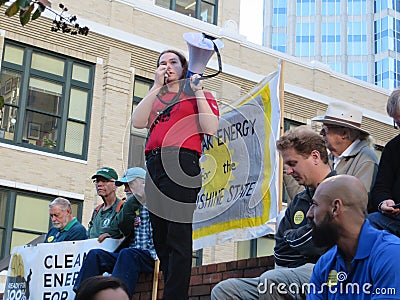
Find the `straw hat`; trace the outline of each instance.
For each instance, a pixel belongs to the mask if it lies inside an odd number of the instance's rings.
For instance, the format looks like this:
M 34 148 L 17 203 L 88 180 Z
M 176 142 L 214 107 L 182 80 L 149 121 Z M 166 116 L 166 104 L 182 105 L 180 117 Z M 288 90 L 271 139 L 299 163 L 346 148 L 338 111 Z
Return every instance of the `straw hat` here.
M 361 128 L 362 115 L 363 115 L 361 111 L 350 105 L 345 103 L 334 102 L 329 104 L 326 112 L 324 116 L 317 116 L 311 120 L 314 121 L 321 122 L 325 124 L 330 124 L 337 125 L 354 129 L 358 130 L 364 133 L 368 134 L 370 133 Z

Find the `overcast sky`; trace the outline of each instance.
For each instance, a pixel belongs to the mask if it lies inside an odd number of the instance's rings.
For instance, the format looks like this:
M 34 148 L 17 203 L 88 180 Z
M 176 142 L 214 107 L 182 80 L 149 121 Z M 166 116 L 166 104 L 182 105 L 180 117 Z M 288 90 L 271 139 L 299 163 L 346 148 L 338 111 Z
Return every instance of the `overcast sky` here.
M 263 7 L 262 9 L 263 0 L 241 0 L 240 9 L 240 23 L 239 30 L 240 34 L 245 35 L 248 41 L 261 45 L 262 41 L 262 37 Z

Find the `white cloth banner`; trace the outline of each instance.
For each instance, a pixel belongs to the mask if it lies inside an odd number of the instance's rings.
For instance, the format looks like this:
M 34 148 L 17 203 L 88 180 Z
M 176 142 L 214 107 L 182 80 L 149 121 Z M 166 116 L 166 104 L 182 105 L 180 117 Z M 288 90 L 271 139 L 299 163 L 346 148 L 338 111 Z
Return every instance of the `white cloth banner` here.
M 4 300 L 72 300 L 76 297 L 73 291 L 73 285 L 78 274 L 84 258 L 89 250 L 95 248 L 100 248 L 109 251 L 114 251 L 120 243 L 120 240 L 108 239 L 99 244 L 95 238 L 89 240 L 60 242 L 58 243 L 44 243 L 33 246 L 18 246 L 13 249 L 10 260 L 7 279 L 4 296 Z
M 203 185 L 197 199 L 197 205 L 194 215 L 193 230 L 194 250 L 224 243 L 228 241 L 236 241 L 247 240 L 259 237 L 273 231 L 266 223 L 278 215 L 278 204 L 279 186 L 278 182 L 279 158 L 274 144 L 279 136 L 280 122 L 279 87 L 280 68 L 276 72 L 269 74 L 246 96 L 231 104 L 231 108 L 220 117 L 218 130 L 214 136 L 205 136 L 203 144 L 203 155 L 200 160 L 202 169 Z

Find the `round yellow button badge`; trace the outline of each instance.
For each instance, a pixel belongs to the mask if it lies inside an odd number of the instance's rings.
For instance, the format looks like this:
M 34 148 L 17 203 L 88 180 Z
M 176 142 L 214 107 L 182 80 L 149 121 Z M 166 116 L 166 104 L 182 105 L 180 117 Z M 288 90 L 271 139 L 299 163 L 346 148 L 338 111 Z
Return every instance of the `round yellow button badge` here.
M 303 211 L 297 211 L 294 215 L 294 223 L 297 225 L 301 223 L 304 219 L 304 215 Z

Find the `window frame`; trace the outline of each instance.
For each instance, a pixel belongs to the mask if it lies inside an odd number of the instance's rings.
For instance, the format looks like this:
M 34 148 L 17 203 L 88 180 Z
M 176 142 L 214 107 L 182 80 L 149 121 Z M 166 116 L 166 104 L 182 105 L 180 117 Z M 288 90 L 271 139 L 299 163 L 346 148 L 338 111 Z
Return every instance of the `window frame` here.
M 146 137 L 147 135 L 139 130 L 135 129 L 131 125 L 129 144 L 128 167 L 135 167 L 133 166 L 145 167 L 145 163 L 144 150 Z M 141 97 L 135 92 L 137 83 L 139 82 L 143 85 L 148 85 L 148 92 L 154 84 L 154 80 L 139 76 L 135 76 L 133 86 L 132 108 L 131 115 L 136 107 L 143 98 Z M 141 139 L 145 140 L 144 141 L 143 148 L 142 152 L 138 154 L 138 151 L 134 151 L 135 143 L 133 142 Z M 139 145 L 139 147 L 141 146 L 143 145 Z
M 59 155 L 85 160 L 87 159 L 88 151 L 91 117 L 92 103 L 94 88 L 95 64 L 91 63 L 75 58 L 49 51 L 29 45 L 8 40 L 6 40 L 3 47 L 3 57 L 1 62 L 0 75 L 4 72 L 8 72 L 17 73 L 21 76 L 19 86 L 19 96 L 16 104 L 5 103 L 6 106 L 13 107 L 17 109 L 16 119 L 18 120 L 16 124 L 13 139 L 0 138 L 0 142 Z M 34 145 L 23 140 L 25 123 L 27 122 L 26 117 L 28 113 L 38 113 L 52 118 L 59 121 L 59 125 L 55 134 L 56 140 L 56 146 L 51 148 L 44 147 L 40 145 Z M 29 95 L 29 83 L 32 78 L 49 82 L 61 85 L 62 91 L 60 101 L 60 105 L 58 113 L 37 110 L 33 107 L 28 107 Z M 32 54 L 41 54 L 62 60 L 64 63 L 64 72 L 62 76 L 31 68 Z M 69 122 L 80 124 L 84 125 L 82 140 L 82 149 L 80 154 L 65 151 L 66 143 L 67 126 Z M 70 97 L 72 88 L 73 89 L 87 93 L 87 99 L 86 112 L 84 120 L 78 120 L 69 116 L 69 110 L 71 101 Z M 23 49 L 23 60 L 22 65 L 15 64 L 10 62 L 4 61 L 4 53 L 7 46 L 15 46 Z M 73 68 L 74 63 L 89 68 L 88 82 L 87 83 L 72 79 Z
M 212 23 L 210 24 L 217 25 L 218 17 L 218 12 L 219 0 L 212 0 L 216 3 L 212 3 L 211 1 L 207 0 L 195 0 L 196 4 L 195 5 L 195 16 L 192 16 L 197 19 L 202 20 L 201 15 L 201 7 L 203 3 L 214 7 L 214 13 L 212 19 Z M 169 9 L 173 11 L 176 11 L 176 4 L 177 0 L 170 0 L 169 3 Z M 164 7 L 156 3 L 158 2 L 156 0 L 154 4 L 159 6 Z
M 34 230 L 14 228 L 14 224 L 16 209 L 17 196 L 25 196 L 30 197 L 39 198 L 44 201 L 48 201 L 48 205 L 53 200 L 59 196 L 55 195 L 51 195 L 31 192 L 23 190 L 4 187 L 0 186 L 0 193 L 5 193 L 7 202 L 5 207 L 6 211 L 4 223 L 3 227 L 0 223 L 0 229 L 5 231 L 1 234 L 4 236 L 0 240 L 0 260 L 10 254 L 12 250 L 11 245 L 13 233 L 16 232 L 41 235 L 46 234 L 52 226 L 50 216 L 48 219 L 48 227 L 46 232 L 42 232 Z M 79 220 L 77 221 L 82 222 L 83 206 L 83 201 L 78 200 L 74 199 L 68 199 L 71 203 L 71 205 L 77 207 L 77 214 L 73 216 Z

